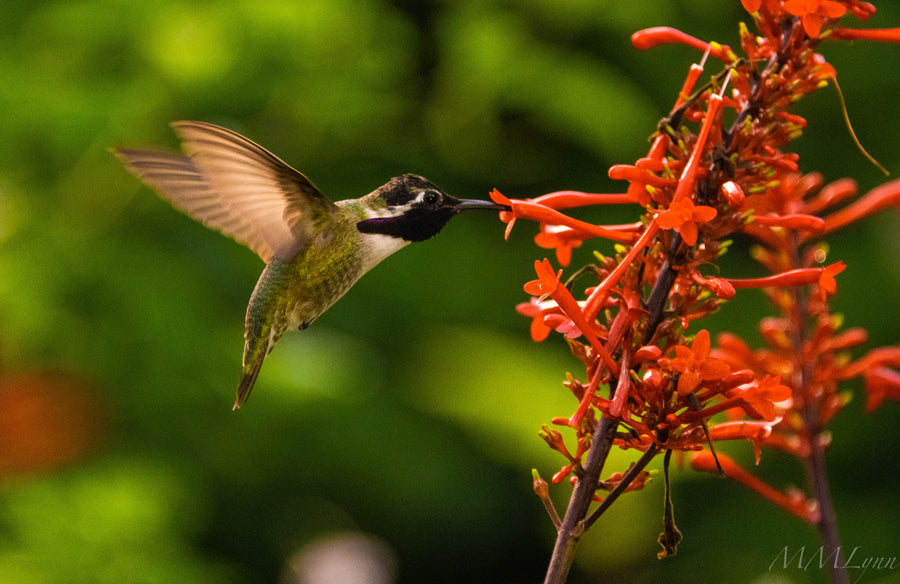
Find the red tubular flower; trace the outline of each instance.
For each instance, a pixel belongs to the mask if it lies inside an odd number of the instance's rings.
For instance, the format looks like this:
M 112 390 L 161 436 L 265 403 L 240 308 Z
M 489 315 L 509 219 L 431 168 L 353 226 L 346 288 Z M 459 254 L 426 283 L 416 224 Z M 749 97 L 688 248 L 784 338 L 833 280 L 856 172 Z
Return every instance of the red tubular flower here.
M 736 182 L 730 180 L 723 183 L 721 187 L 721 191 L 728 201 L 730 206 L 736 210 L 743 209 L 746 198 L 744 191 Z
M 552 449 L 560 453 L 574 463 L 574 458 L 569 452 L 564 442 L 562 434 L 559 431 L 555 430 L 544 424 L 538 434 L 548 445 Z
M 543 262 L 536 260 L 534 266 L 539 279 L 530 281 L 524 285 L 524 291 L 530 295 L 539 297 L 539 301 L 551 295 L 556 291 L 560 284 L 560 279 L 562 271 L 554 272 L 550 263 L 546 258 Z
M 543 195 L 532 200 L 533 203 L 537 203 L 557 210 L 575 207 L 612 204 L 623 204 L 631 202 L 625 194 L 607 194 L 587 193 L 576 191 L 567 190 L 565 191 L 557 191 Z
M 513 211 L 501 211 L 499 215 L 501 220 L 508 225 L 504 235 L 504 239 L 508 239 L 517 217 Z M 511 206 L 511 202 L 510 199 L 501 194 L 495 187 L 489 195 L 494 202 L 502 205 Z
M 825 218 L 825 223 L 821 234 L 830 233 L 862 218 L 880 211 L 890 206 L 900 206 L 900 179 L 894 179 L 875 188 L 849 205 Z
M 558 309 L 556 303 L 551 301 L 544 302 L 540 302 L 538 298 L 532 297 L 529 303 L 521 303 L 516 306 L 516 311 L 524 316 L 532 318 L 530 330 L 532 339 L 537 342 L 545 340 L 553 329 L 545 323 L 545 316 L 550 313 L 553 309 Z
M 744 403 L 742 407 L 751 418 L 773 421 L 777 418 L 775 404 L 790 399 L 793 391 L 788 387 L 781 384 L 781 377 L 767 375 L 757 383 L 752 385 L 741 393 L 740 398 Z
M 857 192 L 857 185 L 856 181 L 850 178 L 844 178 L 833 182 L 823 187 L 816 197 L 804 202 L 802 210 L 805 214 L 814 215 L 835 204 L 855 196 Z M 821 185 L 821 175 L 813 174 L 806 177 L 817 178 L 816 185 Z
M 725 362 L 709 357 L 710 349 L 710 339 L 709 332 L 705 329 L 698 332 L 693 341 L 690 348 L 680 345 L 674 347 L 676 357 L 668 360 L 669 367 L 680 373 L 677 388 L 678 393 L 683 396 L 695 390 L 702 381 L 720 379 L 730 373 L 730 368 Z
M 714 94 L 709 97 L 708 108 L 695 145 L 679 179 L 679 182 L 672 199 L 673 203 L 689 197 L 694 190 L 697 178 L 697 173 L 708 142 L 712 127 L 718 119 L 722 106 L 723 101 L 721 95 Z
M 717 424 L 710 429 L 710 438 L 714 440 L 723 440 L 746 439 L 757 441 L 763 441 L 771 435 L 773 427 L 773 422 L 765 421 L 743 421 L 727 422 Z
M 886 42 L 900 43 L 900 28 L 884 29 L 852 29 L 835 27 L 827 38 L 837 40 L 868 40 Z
M 762 0 L 741 0 L 743 6 L 745 10 L 752 14 L 758 11 L 762 3 Z
M 696 243 L 698 235 L 698 225 L 709 221 L 715 217 L 717 213 L 716 209 L 708 206 L 697 206 L 688 197 L 680 200 L 673 201 L 668 210 L 662 212 L 658 217 L 659 226 L 666 229 L 673 229 L 680 234 L 688 246 L 692 246 Z
M 701 64 L 691 64 L 688 75 L 685 80 L 674 105 L 674 107 L 680 107 L 688 99 L 703 71 L 703 66 L 709 53 L 708 49 L 704 56 Z
M 804 231 L 817 234 L 822 232 L 825 228 L 825 221 L 818 217 L 812 215 L 802 214 L 792 214 L 788 215 L 776 215 L 756 216 L 752 219 L 754 224 L 770 227 L 778 227 L 795 230 Z
M 535 242 L 539 247 L 556 250 L 557 260 L 562 266 L 568 266 L 571 260 L 572 249 L 582 245 L 582 239 L 577 236 L 578 234 L 571 228 L 563 226 L 541 224 L 541 230 L 535 237 Z
M 565 313 L 581 331 L 588 340 L 591 346 L 604 362 L 611 374 L 618 375 L 618 366 L 600 342 L 593 329 L 585 317 L 582 309 L 566 287 L 561 285 L 559 280 L 561 272 L 555 274 L 549 261 L 546 257 L 543 262 L 535 260 L 535 270 L 539 279 L 529 282 L 525 286 L 525 292 L 535 296 L 550 296 L 556 301 L 563 313 Z
M 584 314 L 590 319 L 595 318 L 608 297 L 613 287 L 617 285 L 620 280 L 635 259 L 651 242 L 659 229 L 658 219 L 654 219 L 634 244 L 626 256 L 612 272 L 590 293 L 585 306 Z
M 726 422 L 718 424 L 709 429 L 709 436 L 712 441 L 731 440 L 748 440 L 753 443 L 755 455 L 755 463 L 759 464 L 761 456 L 761 446 L 772 435 L 773 427 L 781 419 L 779 418 L 773 421 L 743 421 Z
M 691 276 L 693 281 L 699 285 L 709 290 L 719 298 L 725 300 L 729 300 L 733 298 L 736 292 L 734 286 L 726 279 L 715 277 L 710 277 L 706 278 L 702 276 L 696 271 Z
M 891 367 L 900 367 L 900 346 L 882 347 L 870 351 L 860 358 L 840 370 L 839 375 L 839 379 L 850 379 L 859 375 L 863 375 L 868 371 L 878 367 L 890 366 Z
M 507 237 L 515 218 L 529 219 L 552 225 L 563 225 L 571 228 L 577 232 L 579 238 L 584 239 L 599 237 L 609 239 L 621 243 L 632 243 L 636 237 L 633 232 L 636 226 L 632 225 L 603 227 L 575 219 L 539 203 L 532 201 L 516 199 L 509 199 L 494 189 L 490 194 L 492 201 L 512 207 L 512 212 L 501 211 L 501 220 L 508 222 Z
M 724 62 L 729 63 L 735 60 L 736 56 L 728 46 L 715 43 L 707 43 L 674 28 L 668 27 L 653 27 L 635 32 L 631 38 L 633 46 L 639 50 L 646 50 L 663 44 L 684 44 L 704 52 L 709 51 L 711 55 Z
M 743 469 L 732 459 L 724 454 L 720 453 L 716 456 L 726 476 L 742 483 L 765 498 L 786 509 L 806 521 L 813 522 L 817 521 L 819 516 L 818 508 L 814 501 L 808 500 L 799 492 L 783 493 L 760 480 Z M 691 465 L 694 470 L 713 472 L 718 472 L 715 459 L 708 451 L 701 451 L 691 456 Z
M 832 0 L 785 0 L 782 5 L 788 13 L 801 18 L 804 29 L 809 37 L 814 38 L 818 37 L 825 19 L 832 18 L 838 18 L 846 13 L 846 7 L 840 3 Z
M 865 407 L 866 411 L 870 412 L 878 408 L 886 397 L 895 400 L 900 400 L 900 373 L 894 370 L 884 367 L 879 367 L 866 372 L 865 379 L 865 385 L 868 395 Z
M 647 173 L 654 173 L 663 171 L 666 167 L 664 160 L 665 155 L 669 146 L 669 137 L 665 134 L 660 134 L 655 137 L 647 156 L 638 160 L 633 167 Z M 651 203 L 651 198 L 648 189 L 648 184 L 645 179 L 645 175 L 636 175 L 637 179 L 630 182 L 626 195 L 628 201 L 647 206 Z M 614 174 L 621 171 L 612 171 L 619 165 L 615 165 L 609 171 L 610 177 L 615 179 Z M 623 176 L 623 180 L 632 180 Z
M 611 166 L 607 175 L 614 180 L 624 180 L 652 186 L 660 188 L 669 188 L 674 187 L 677 183 L 676 179 L 660 177 L 652 173 L 645 163 L 643 168 L 636 165 L 618 164 Z
M 809 285 L 816 283 L 828 293 L 833 294 L 837 286 L 833 276 L 846 269 L 846 265 L 841 261 L 824 268 L 799 268 L 764 277 L 743 279 L 726 279 L 735 288 L 759 288 Z
M 600 368 L 598 367 L 585 390 L 584 394 L 579 401 L 579 405 L 575 412 L 565 423 L 572 428 L 581 428 L 583 419 L 592 403 L 600 380 L 602 376 Z
M 827 267 L 823 268 L 818 280 L 818 285 L 820 298 L 823 303 L 827 300 L 827 295 L 832 295 L 836 292 L 837 284 L 836 280 L 834 276 L 844 271 L 847 266 L 842 262 L 838 262 Z

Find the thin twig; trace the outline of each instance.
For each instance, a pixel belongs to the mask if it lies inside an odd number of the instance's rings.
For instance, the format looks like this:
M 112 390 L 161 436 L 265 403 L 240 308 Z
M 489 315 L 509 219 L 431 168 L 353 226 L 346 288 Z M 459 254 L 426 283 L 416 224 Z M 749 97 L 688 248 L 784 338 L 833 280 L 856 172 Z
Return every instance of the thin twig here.
M 804 348 L 809 341 L 808 321 L 809 317 L 808 303 L 802 288 L 794 288 L 792 293 L 796 310 L 794 311 L 795 325 L 794 352 L 796 356 L 794 379 L 794 391 L 804 396 L 804 404 L 801 410 L 801 417 L 809 445 L 809 454 L 805 458 L 807 475 L 813 497 L 817 503 L 819 516 L 816 523 L 827 557 L 835 559 L 828 562 L 832 584 L 848 584 L 849 580 L 845 565 L 835 512 L 831 496 L 825 461 L 825 449 L 822 438 L 822 429 L 819 419 L 819 401 L 813 396 L 813 392 L 809 385 L 813 377 L 810 363 L 804 361 L 802 356 L 806 354 Z M 790 250 L 792 263 L 796 266 L 801 266 L 799 246 L 794 238 Z
M 638 460 L 624 475 L 619 483 L 609 493 L 598 506 L 584 522 L 584 526 L 585 530 L 591 527 L 593 524 L 630 485 L 640 473 L 659 452 L 659 448 L 654 442 L 643 454 Z

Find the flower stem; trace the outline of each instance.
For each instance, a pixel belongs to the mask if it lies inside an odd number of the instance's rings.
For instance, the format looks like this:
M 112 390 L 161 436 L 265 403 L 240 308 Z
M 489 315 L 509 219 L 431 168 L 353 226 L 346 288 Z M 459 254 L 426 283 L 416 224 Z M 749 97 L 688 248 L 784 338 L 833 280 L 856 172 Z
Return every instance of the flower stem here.
M 849 581 L 837 526 L 836 515 L 832 502 L 826 469 L 824 448 L 819 443 L 817 433 L 814 437 L 817 443 L 811 445 L 810 453 L 806 460 L 807 471 L 811 485 L 812 493 L 818 505 L 819 511 L 819 518 L 816 525 L 825 548 L 826 557 L 835 559 L 828 562 L 832 584 L 848 584 Z
M 821 538 L 826 556 L 834 559 L 828 562 L 832 584 L 848 584 L 849 581 L 837 526 L 836 515 L 831 497 L 825 461 L 825 442 L 822 438 L 822 426 L 819 413 L 819 402 L 811 385 L 813 363 L 805 361 L 803 356 L 807 354 L 802 348 L 808 343 L 808 322 L 810 318 L 808 300 L 802 288 L 793 288 L 792 293 L 795 307 L 794 316 L 796 320 L 793 329 L 795 336 L 793 343 L 796 357 L 794 380 L 795 394 L 802 396 L 801 417 L 809 447 L 805 462 L 811 493 L 818 506 L 818 516 L 816 526 Z M 790 249 L 791 261 L 795 266 L 801 266 L 800 251 L 796 238 L 792 238 Z
M 593 434 L 593 440 L 586 459 L 583 470 L 574 489 L 560 528 L 545 578 L 544 584 L 562 584 L 566 581 L 575 553 L 578 542 L 585 529 L 584 521 L 598 484 L 603 467 L 612 445 L 618 422 L 603 416 Z

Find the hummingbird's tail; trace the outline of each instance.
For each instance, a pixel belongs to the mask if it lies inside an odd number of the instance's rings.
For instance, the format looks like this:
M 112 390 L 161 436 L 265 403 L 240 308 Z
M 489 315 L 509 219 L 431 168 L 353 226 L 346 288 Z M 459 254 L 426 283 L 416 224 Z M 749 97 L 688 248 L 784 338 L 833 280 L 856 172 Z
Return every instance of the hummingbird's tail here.
M 259 373 L 263 362 L 268 350 L 268 342 L 264 341 L 259 343 L 252 343 L 257 346 L 250 347 L 251 343 L 249 341 L 245 349 L 243 371 L 237 392 L 233 410 L 240 408 L 249 396 Z

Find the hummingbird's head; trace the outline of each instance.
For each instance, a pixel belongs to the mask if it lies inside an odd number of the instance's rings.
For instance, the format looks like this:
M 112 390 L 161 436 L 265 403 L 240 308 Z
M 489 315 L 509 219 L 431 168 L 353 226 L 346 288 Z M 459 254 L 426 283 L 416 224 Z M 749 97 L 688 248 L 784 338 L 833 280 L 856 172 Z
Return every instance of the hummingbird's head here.
M 358 230 L 363 233 L 381 234 L 402 239 L 409 242 L 423 241 L 437 234 L 455 214 L 468 209 L 508 210 L 510 208 L 487 201 L 460 199 L 448 195 L 428 180 L 418 175 L 407 174 L 394 178 L 367 197 L 372 197 L 368 218 L 357 223 Z

